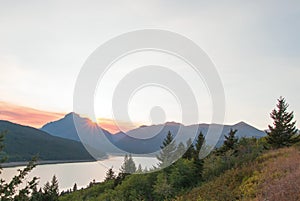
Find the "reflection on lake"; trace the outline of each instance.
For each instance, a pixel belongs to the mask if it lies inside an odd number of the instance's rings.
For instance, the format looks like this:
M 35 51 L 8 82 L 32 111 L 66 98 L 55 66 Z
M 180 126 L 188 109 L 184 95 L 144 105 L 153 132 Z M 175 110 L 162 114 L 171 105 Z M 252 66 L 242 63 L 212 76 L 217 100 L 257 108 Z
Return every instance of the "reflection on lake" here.
M 92 162 L 69 163 L 57 164 L 38 165 L 29 175 L 28 181 L 35 176 L 39 177 L 39 187 L 42 187 L 46 182 L 51 180 L 54 174 L 58 178 L 59 184 L 59 189 L 64 190 L 72 188 L 75 182 L 77 184 L 78 188 L 85 187 L 92 181 L 95 180 L 96 182 L 103 181 L 105 177 L 107 171 L 111 166 L 117 173 L 123 162 L 124 157 L 111 157 L 102 161 Z M 136 165 L 141 164 L 143 168 L 150 168 L 158 163 L 156 158 L 142 157 L 133 157 Z M 13 176 L 17 174 L 17 170 L 25 167 L 13 167 L 9 168 L 4 168 L 0 178 L 9 181 Z

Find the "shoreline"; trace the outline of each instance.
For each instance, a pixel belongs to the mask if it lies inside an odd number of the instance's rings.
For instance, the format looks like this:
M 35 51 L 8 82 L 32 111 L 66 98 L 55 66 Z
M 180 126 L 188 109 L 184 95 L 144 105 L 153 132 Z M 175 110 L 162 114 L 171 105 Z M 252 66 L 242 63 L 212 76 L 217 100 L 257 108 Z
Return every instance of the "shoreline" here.
M 36 165 L 44 165 L 57 164 L 74 163 L 80 163 L 91 162 L 95 162 L 104 160 L 115 157 L 123 157 L 123 155 L 119 154 L 121 155 L 106 156 L 101 158 L 95 159 L 74 160 L 44 160 L 36 161 Z M 20 167 L 24 167 L 30 162 L 28 161 L 19 161 L 15 162 L 7 162 L 0 164 L 0 167 L 3 168 L 9 168 Z M 148 156 L 138 156 L 141 157 L 150 157 Z M 151 158 L 154 157 L 153 155 Z
M 37 160 L 36 165 L 41 165 L 56 164 L 73 163 L 91 162 L 95 162 L 97 160 L 88 159 L 86 160 L 52 160 L 38 161 Z M 18 162 L 10 162 L 2 163 L 1 166 L 2 168 L 6 168 L 21 167 L 25 166 L 30 162 L 28 161 L 22 161 Z

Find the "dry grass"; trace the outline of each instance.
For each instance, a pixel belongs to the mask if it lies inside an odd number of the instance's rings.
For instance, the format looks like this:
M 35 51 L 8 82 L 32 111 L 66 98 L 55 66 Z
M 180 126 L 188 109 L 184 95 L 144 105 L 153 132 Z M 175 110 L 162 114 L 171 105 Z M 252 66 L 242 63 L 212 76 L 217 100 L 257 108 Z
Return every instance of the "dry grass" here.
M 260 178 L 261 181 L 258 187 L 257 197 L 256 200 L 262 200 L 295 201 L 300 200 L 300 152 L 295 148 L 286 148 L 270 152 L 275 157 L 272 157 L 264 163 L 261 171 Z
M 207 182 L 200 186 L 191 190 L 189 193 L 177 198 L 178 201 L 185 200 L 183 201 L 192 200 L 247 200 L 264 201 L 262 200 L 271 201 L 300 201 L 300 150 L 296 148 L 293 147 L 270 151 L 262 155 L 251 163 L 241 167 L 232 169 L 227 171 L 211 181 Z

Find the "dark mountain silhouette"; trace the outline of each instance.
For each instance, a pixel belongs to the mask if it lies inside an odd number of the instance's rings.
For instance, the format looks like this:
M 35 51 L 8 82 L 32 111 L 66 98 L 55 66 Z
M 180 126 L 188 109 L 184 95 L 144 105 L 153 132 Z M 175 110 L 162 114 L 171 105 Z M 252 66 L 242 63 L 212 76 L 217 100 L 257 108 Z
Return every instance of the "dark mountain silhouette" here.
M 7 131 L 4 141 L 4 152 L 8 157 L 8 161 L 26 161 L 30 160 L 33 156 L 38 155 L 39 160 L 94 160 L 91 156 L 80 142 L 58 137 L 56 137 L 38 129 L 33 128 L 28 126 L 24 126 L 6 121 L 0 120 L 0 131 Z

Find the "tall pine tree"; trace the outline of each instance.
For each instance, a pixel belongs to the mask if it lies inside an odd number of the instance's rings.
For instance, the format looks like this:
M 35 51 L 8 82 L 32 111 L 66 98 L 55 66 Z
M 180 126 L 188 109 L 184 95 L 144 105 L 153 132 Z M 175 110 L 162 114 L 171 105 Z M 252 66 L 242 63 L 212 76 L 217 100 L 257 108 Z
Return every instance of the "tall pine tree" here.
M 75 183 L 73 187 L 73 192 L 77 191 L 77 184 Z
M 159 166 L 162 167 L 166 167 L 172 164 L 175 160 L 176 155 L 175 154 L 176 149 L 176 145 L 174 141 L 173 142 L 173 137 L 170 131 L 169 131 L 161 147 L 162 150 L 161 151 L 159 155 L 157 155 L 157 159 L 159 160 Z
M 51 183 L 48 182 L 44 185 L 43 190 L 44 192 L 42 198 L 43 196 L 43 200 L 52 201 L 57 201 L 58 199 L 59 194 L 59 190 L 58 181 L 55 175 L 52 178 Z
M 195 147 L 195 151 L 194 158 L 195 160 L 199 158 L 199 154 L 202 147 L 204 143 L 204 141 L 205 139 L 203 134 L 202 131 L 201 131 L 198 136 L 196 142 Z
M 269 131 L 266 132 L 268 136 L 267 135 L 267 140 L 268 144 L 270 144 L 272 148 L 279 148 L 287 146 L 290 146 L 295 143 L 300 141 L 300 136 L 297 132 L 296 125 L 295 127 L 296 121 L 292 121 L 294 117 L 293 112 L 287 112 L 287 108 L 290 106 L 286 103 L 286 100 L 282 97 L 280 97 L 276 106 L 277 108 L 273 109 L 271 113 L 270 112 L 270 116 L 273 120 L 273 126 L 269 125 Z
M 116 177 L 112 167 L 111 168 L 110 167 L 106 173 L 105 181 L 114 180 Z
M 230 131 L 228 135 L 226 136 L 225 134 L 225 139 L 224 143 L 220 149 L 217 151 L 222 154 L 230 150 L 235 150 L 236 145 L 238 141 L 238 139 L 235 135 L 237 131 L 238 130 L 234 129 L 236 130 L 230 129 Z
M 185 145 L 181 142 L 180 142 L 177 147 L 177 148 L 175 152 L 176 155 L 173 157 L 177 157 L 174 159 L 178 159 L 183 156 L 186 150 Z
M 132 158 L 131 154 L 127 155 L 127 153 L 124 158 L 124 161 L 122 166 L 121 167 L 120 171 L 123 173 L 127 173 L 131 174 L 135 172 L 136 172 L 136 166 Z
M 122 183 L 122 182 L 125 178 L 127 176 L 131 174 L 136 172 L 136 166 L 132 158 L 131 154 L 127 155 L 127 153 L 124 157 L 124 161 L 120 169 L 120 171 L 116 178 L 114 180 L 114 185 L 116 186 Z
M 194 163 L 196 168 L 197 174 L 195 176 L 196 180 L 198 180 L 199 181 L 202 177 L 203 167 L 204 161 L 199 157 L 200 151 L 202 147 L 205 143 L 205 139 L 203 134 L 201 131 L 198 136 L 196 141 L 194 155 L 193 153 Z
M 192 138 L 189 138 L 186 143 L 187 150 L 186 151 L 183 156 L 183 158 L 191 160 L 189 159 L 192 159 L 195 153 L 195 148 L 191 139 Z

